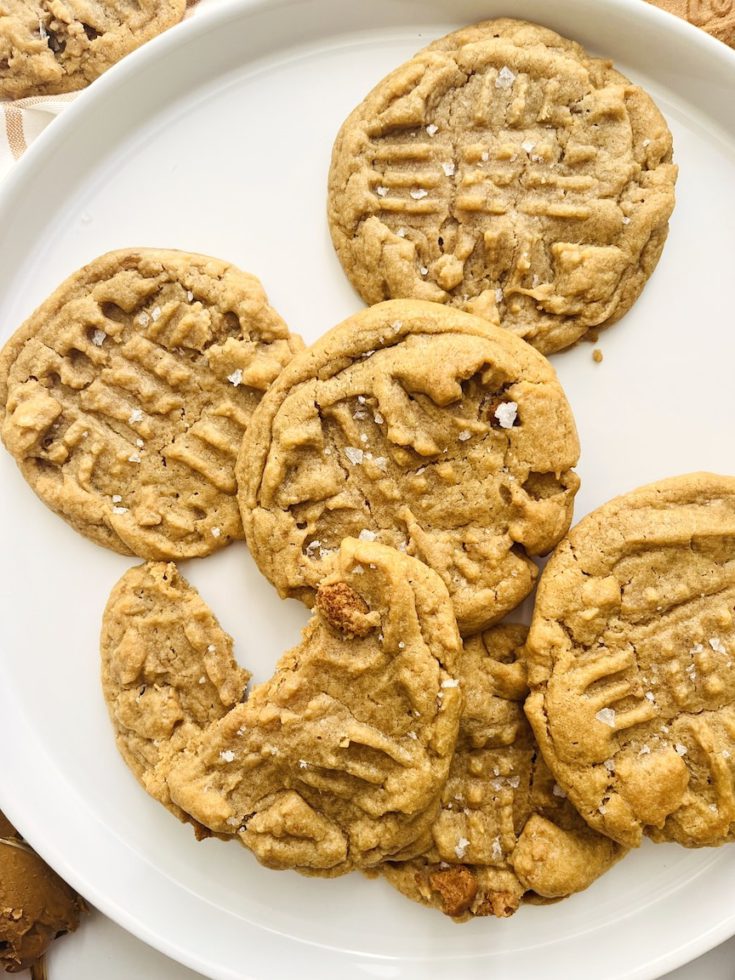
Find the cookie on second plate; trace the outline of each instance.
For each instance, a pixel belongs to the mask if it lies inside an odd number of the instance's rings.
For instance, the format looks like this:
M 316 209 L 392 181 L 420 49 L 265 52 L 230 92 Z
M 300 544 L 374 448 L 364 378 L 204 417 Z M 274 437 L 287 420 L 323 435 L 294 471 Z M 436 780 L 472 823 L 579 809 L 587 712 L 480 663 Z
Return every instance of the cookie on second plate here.
M 462 920 L 478 916 L 510 916 L 523 900 L 554 900 L 585 889 L 625 853 L 622 847 L 590 829 L 570 804 L 544 763 L 523 712 L 523 701 L 527 693 L 526 675 L 520 652 L 528 628 L 517 625 L 501 625 L 466 641 L 458 677 L 464 700 L 457 746 L 442 797 L 442 807 L 432 827 L 432 847 L 421 857 L 400 863 L 387 863 L 379 870 L 393 885 L 410 898 Z
M 131 51 L 180 21 L 186 11 L 186 0 L 1 0 L 0 5 L 0 98 L 13 99 L 70 92 L 83 88 Z
M 702 473 L 663 480 L 616 498 L 583 519 L 557 548 L 541 577 L 527 649 L 531 692 L 525 708 L 548 765 L 590 826 L 628 846 L 639 845 L 642 835 L 690 846 L 715 846 L 735 839 L 735 478 Z
M 117 746 L 128 766 L 147 791 L 183 820 L 190 818 L 171 801 L 164 777 L 172 755 L 180 751 L 201 731 L 244 699 L 250 673 L 237 665 L 232 652 L 232 638 L 226 634 L 196 590 L 184 580 L 173 563 L 149 563 L 129 569 L 113 589 L 104 613 L 100 644 L 102 664 L 102 689 L 115 731 Z
M 456 741 L 461 702 L 455 679 L 461 645 L 448 595 L 439 577 L 421 562 L 376 543 L 346 539 L 342 544 L 333 571 L 318 586 L 315 612 L 298 646 L 282 657 L 271 680 L 254 688 L 248 699 L 198 735 L 172 758 L 166 779 L 172 802 L 215 833 L 236 835 L 266 866 L 328 877 L 375 865 L 390 857 L 411 857 L 425 849 Z
M 33 490 L 50 507 L 85 536 L 116 551 L 153 559 L 179 559 L 206 555 L 243 535 L 237 504 L 234 467 L 242 435 L 263 393 L 301 345 L 271 307 L 258 279 L 218 259 L 169 250 L 133 249 L 109 253 L 95 260 L 63 282 L 6 343 L 0 355 L 0 435 Z
M 248 544 L 259 568 L 284 596 L 294 596 L 309 604 L 341 540 L 349 534 L 407 550 L 437 571 L 450 592 L 461 632 L 469 635 L 498 620 L 530 593 L 538 570 L 528 556 L 548 552 L 568 529 L 579 481 L 572 469 L 578 460 L 579 447 L 574 421 L 563 391 L 548 360 L 511 333 L 461 311 L 413 300 L 386 302 L 351 316 L 294 359 L 279 377 L 253 417 L 237 463 L 239 495 Z
M 505 18 L 466 27 L 434 42 L 381 81 L 345 121 L 335 142 L 329 179 L 329 221 L 334 244 L 347 275 L 366 303 L 402 297 L 442 302 L 494 318 L 545 353 L 568 347 L 591 329 L 615 322 L 633 305 L 659 259 L 667 234 L 677 171 L 672 162 L 672 139 L 664 119 L 650 97 L 604 61 L 590 57 L 581 46 L 541 26 Z

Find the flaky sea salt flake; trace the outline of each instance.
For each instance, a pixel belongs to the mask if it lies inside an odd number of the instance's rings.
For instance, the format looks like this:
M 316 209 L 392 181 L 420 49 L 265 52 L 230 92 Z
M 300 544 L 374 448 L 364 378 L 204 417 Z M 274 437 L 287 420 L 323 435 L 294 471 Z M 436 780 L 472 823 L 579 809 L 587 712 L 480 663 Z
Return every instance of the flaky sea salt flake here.
M 433 137 L 438 131 L 438 126 L 432 123 L 426 126 L 426 131 L 429 136 Z
M 362 529 L 359 533 L 359 539 L 365 541 L 374 542 L 377 537 L 376 533 L 367 529 Z
M 468 839 L 464 837 L 460 837 L 454 849 L 456 855 L 458 859 L 462 860 L 470 843 Z
M 675 743 L 674 748 L 679 756 L 683 756 L 687 754 L 687 747 L 680 743 Z
M 504 402 L 497 406 L 494 414 L 499 423 L 502 428 L 512 428 L 517 418 L 518 408 L 517 403 L 512 402 Z
M 364 451 L 359 448 L 347 446 L 344 451 L 349 461 L 354 465 L 359 465 L 363 463 L 364 457 Z
M 413 199 L 418 200 L 428 196 L 428 191 L 422 188 L 415 188 L 410 191 L 410 195 Z
M 94 345 L 100 347 L 102 346 L 107 336 L 106 332 L 100 329 L 96 329 L 93 333 L 91 340 Z
M 596 713 L 595 718 L 602 723 L 612 728 L 615 728 L 616 717 L 616 713 L 614 709 L 608 708 L 604 708 Z
M 242 369 L 238 368 L 229 375 L 227 376 L 227 380 L 234 386 L 236 387 L 240 385 L 242 381 L 243 375 Z
M 227 763 L 234 761 L 235 757 L 235 753 L 231 750 L 227 750 L 220 752 L 220 759 Z
M 499 72 L 495 82 L 496 89 L 511 89 L 517 77 L 507 66 L 503 66 Z
M 453 161 L 450 161 L 442 163 L 442 168 L 446 176 L 449 177 L 454 176 L 455 172 L 455 165 Z

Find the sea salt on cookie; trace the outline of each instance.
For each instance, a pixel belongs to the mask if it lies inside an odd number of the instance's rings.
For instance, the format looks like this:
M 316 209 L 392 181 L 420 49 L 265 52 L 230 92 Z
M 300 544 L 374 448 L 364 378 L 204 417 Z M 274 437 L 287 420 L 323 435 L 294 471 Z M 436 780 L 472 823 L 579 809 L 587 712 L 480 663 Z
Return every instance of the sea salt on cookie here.
M 375 865 L 390 857 L 410 857 L 425 850 L 456 741 L 461 703 L 455 675 L 462 648 L 447 591 L 437 575 L 415 559 L 373 542 L 348 539 L 341 544 L 334 571 L 318 587 L 315 612 L 298 645 L 282 657 L 272 678 L 254 689 L 248 699 L 202 732 L 172 758 L 166 781 L 173 803 L 215 833 L 235 835 L 265 866 L 330 876 Z
M 335 143 L 329 179 L 329 220 L 334 246 L 349 278 L 366 303 L 402 297 L 442 302 L 496 319 L 546 354 L 566 348 L 591 329 L 613 323 L 632 306 L 656 265 L 666 238 L 677 171 L 672 162 L 672 140 L 664 118 L 648 95 L 604 61 L 590 57 L 581 46 L 535 24 L 501 18 L 459 30 L 431 44 L 380 82 L 344 123 Z
M 590 829 L 576 812 L 545 766 L 522 710 L 527 691 L 525 667 L 519 655 L 528 629 L 517 625 L 500 625 L 466 641 L 458 678 L 464 700 L 458 742 L 442 797 L 442 807 L 432 827 L 432 846 L 423 856 L 408 861 L 383 865 L 380 872 L 406 896 L 463 921 L 476 916 L 510 916 L 524 900 L 557 899 L 586 888 L 624 854 L 624 848 Z
M 421 559 L 441 576 L 452 598 L 461 633 L 470 634 L 498 620 L 530 593 L 538 570 L 529 556 L 548 552 L 569 527 L 578 479 L 572 469 L 580 451 L 572 413 L 550 363 L 517 337 L 478 318 L 449 307 L 415 301 L 391 301 L 359 312 L 328 333 L 288 365 L 254 414 L 237 462 L 239 496 L 249 548 L 260 568 L 283 596 L 294 596 L 309 604 L 342 538 L 349 536 L 378 541 Z
M 234 467 L 242 436 L 263 393 L 301 345 L 270 306 L 258 280 L 221 260 L 169 250 L 138 249 L 113 252 L 98 258 L 65 281 L 8 341 L 0 354 L 0 433 L 28 483 L 43 501 L 86 537 L 119 552 L 154 559 L 179 559 L 206 555 L 243 535 L 237 504 Z
M 583 519 L 558 547 L 541 577 L 527 649 L 531 692 L 525 708 L 545 758 L 558 781 L 590 826 L 629 847 L 639 844 L 644 833 L 656 841 L 674 840 L 686 846 L 716 846 L 735 838 L 735 478 L 701 473 L 661 481 L 618 497 Z

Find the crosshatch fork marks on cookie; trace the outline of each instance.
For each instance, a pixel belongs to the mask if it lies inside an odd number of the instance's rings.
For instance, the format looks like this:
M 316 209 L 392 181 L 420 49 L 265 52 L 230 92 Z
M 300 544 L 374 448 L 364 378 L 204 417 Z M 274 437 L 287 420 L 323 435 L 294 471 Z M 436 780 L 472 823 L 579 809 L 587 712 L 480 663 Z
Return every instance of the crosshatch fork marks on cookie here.
M 3 441 L 37 494 L 76 529 L 114 550 L 159 559 L 205 555 L 243 534 L 236 502 L 234 468 L 239 446 L 251 414 L 266 389 L 300 345 L 270 306 L 258 280 L 219 260 L 170 251 L 142 250 L 111 253 L 96 260 L 66 281 L 7 343 L 0 360 Z
M 404 297 L 447 303 L 500 321 L 546 354 L 567 347 L 592 327 L 618 319 L 636 299 L 658 259 L 666 237 L 676 176 L 669 129 L 650 97 L 604 61 L 590 58 L 579 45 L 537 25 L 503 19 L 463 29 L 433 43 L 382 81 L 345 122 L 335 143 L 330 174 L 330 225 L 336 250 L 354 286 L 367 302 Z

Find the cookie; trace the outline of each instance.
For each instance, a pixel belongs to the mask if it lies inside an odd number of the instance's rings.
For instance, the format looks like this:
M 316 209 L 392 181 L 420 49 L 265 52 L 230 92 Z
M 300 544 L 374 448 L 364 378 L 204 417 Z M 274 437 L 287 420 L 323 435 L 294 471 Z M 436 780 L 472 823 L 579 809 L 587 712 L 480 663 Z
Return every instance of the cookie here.
M 186 0 L 0 0 L 0 98 L 13 99 L 70 92 L 83 88 L 131 51 L 180 21 L 185 13 Z
M 674 841 L 689 847 L 718 845 L 735 839 L 735 478 L 701 473 L 664 480 L 616 498 L 582 520 L 556 550 L 541 577 L 527 649 L 531 693 L 525 707 L 543 753 L 556 778 L 590 826 L 625 845 L 637 846 L 644 834 L 658 841 Z
M 447 591 L 438 576 L 419 561 L 376 543 L 347 539 L 341 545 L 335 569 L 318 587 L 315 614 L 304 630 L 302 641 L 279 661 L 274 676 L 174 756 L 166 779 L 172 802 L 214 833 L 235 835 L 266 866 L 328 877 L 374 865 L 392 856 L 409 857 L 424 850 L 456 741 L 461 699 L 454 678 L 461 645 Z
M 150 563 L 129 569 L 113 590 L 105 610 L 101 635 L 102 689 L 115 732 L 117 746 L 125 762 L 147 791 L 183 820 L 190 818 L 171 801 L 165 779 L 166 766 L 196 735 L 243 700 L 250 674 L 236 664 L 232 651 L 232 640 L 222 629 L 196 590 L 184 580 L 173 563 Z
M 538 569 L 528 556 L 548 552 L 569 527 L 578 479 L 572 468 L 578 460 L 579 446 L 570 407 L 548 361 L 511 333 L 461 311 L 413 300 L 385 302 L 348 318 L 289 364 L 254 414 L 237 463 L 239 496 L 248 545 L 261 571 L 284 596 L 293 596 L 309 604 L 342 538 L 350 535 L 403 549 L 432 567 L 447 585 L 462 633 L 476 632 L 501 618 L 531 591 Z
M 141 249 L 113 252 L 100 257 L 66 280 L 8 341 L 0 354 L 0 435 L 34 492 L 79 532 L 114 551 L 159 560 L 205 556 L 243 534 L 237 505 L 234 467 L 242 435 L 261 396 L 301 344 L 269 306 L 259 280 L 220 260 L 175 251 Z
M 624 848 L 590 829 L 572 807 L 545 766 L 522 710 L 527 690 L 525 667 L 518 655 L 528 629 L 522 626 L 504 624 L 466 641 L 458 678 L 464 699 L 457 746 L 443 794 L 441 810 L 432 827 L 432 845 L 423 857 L 400 863 L 385 863 L 381 873 L 406 896 L 461 920 L 490 915 L 504 917 L 512 914 L 523 900 L 554 900 L 586 888 L 624 854 Z
M 354 287 L 368 304 L 402 296 L 444 303 L 496 319 L 546 354 L 568 347 L 591 329 L 606 326 L 621 317 L 636 300 L 661 255 L 673 206 L 677 168 L 672 164 L 672 139 L 664 119 L 648 95 L 603 61 L 591 58 L 579 45 L 535 24 L 501 18 L 456 31 L 430 45 L 379 83 L 343 124 L 334 147 L 329 178 L 329 223 L 336 251 Z
M 735 48 L 735 0 L 647 0 L 651 3 L 677 16 L 706 31 L 714 37 Z
M 31 980 L 41 980 L 47 976 L 41 961 L 54 939 L 76 930 L 85 907 L 83 900 L 40 858 L 20 836 L 4 815 L 0 811 L 0 969 L 12 974 L 31 968 Z

